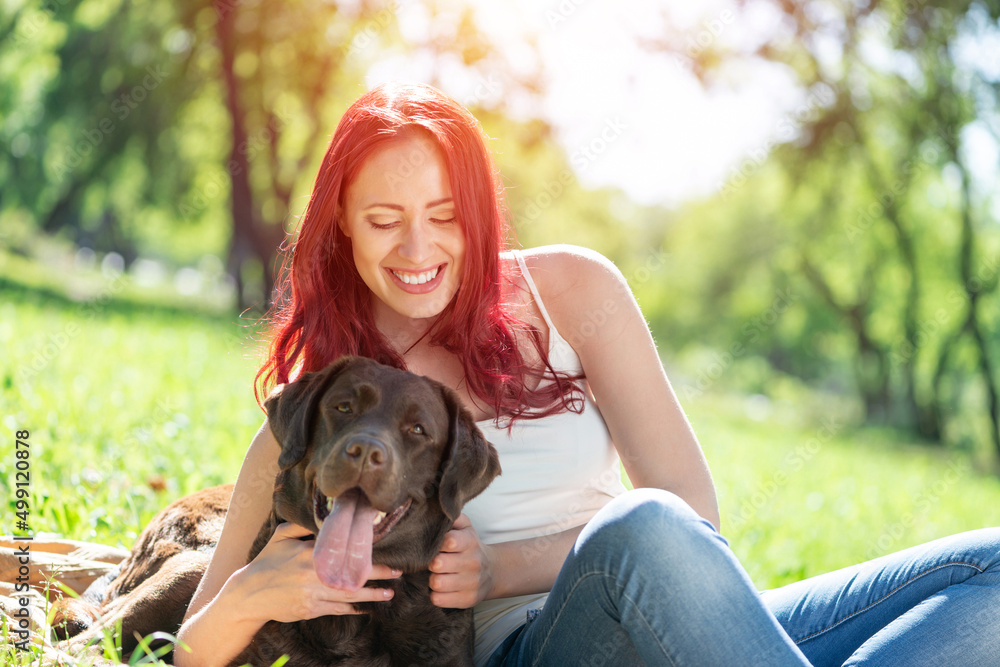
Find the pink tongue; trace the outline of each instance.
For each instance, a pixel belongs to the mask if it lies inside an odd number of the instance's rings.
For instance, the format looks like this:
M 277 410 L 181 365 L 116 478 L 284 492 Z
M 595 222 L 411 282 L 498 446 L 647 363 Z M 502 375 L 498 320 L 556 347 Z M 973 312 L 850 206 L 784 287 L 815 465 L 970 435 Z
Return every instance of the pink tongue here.
M 372 570 L 373 525 L 377 512 L 357 491 L 353 490 L 337 496 L 330 514 L 324 521 L 314 547 L 313 560 L 319 579 L 328 586 L 348 590 L 358 590 L 367 582 Z

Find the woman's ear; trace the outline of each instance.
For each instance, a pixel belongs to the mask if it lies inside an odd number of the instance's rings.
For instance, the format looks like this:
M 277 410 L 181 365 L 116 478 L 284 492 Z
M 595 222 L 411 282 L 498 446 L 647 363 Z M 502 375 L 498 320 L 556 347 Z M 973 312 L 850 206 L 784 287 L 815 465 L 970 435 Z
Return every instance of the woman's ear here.
M 347 223 L 345 210 L 342 205 L 338 204 L 335 214 L 336 223 L 345 237 L 349 238 L 351 237 L 349 224 Z

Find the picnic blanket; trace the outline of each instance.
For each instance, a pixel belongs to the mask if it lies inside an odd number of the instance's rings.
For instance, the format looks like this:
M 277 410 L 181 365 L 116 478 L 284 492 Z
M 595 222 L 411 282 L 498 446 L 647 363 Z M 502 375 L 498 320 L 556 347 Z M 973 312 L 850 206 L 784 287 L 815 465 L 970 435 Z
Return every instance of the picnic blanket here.
M 52 603 L 66 595 L 61 585 L 78 594 L 82 594 L 93 581 L 112 570 L 130 554 L 127 550 L 92 543 L 56 538 L 37 537 L 31 540 L 18 540 L 11 536 L 0 536 L 0 619 L 7 628 L 7 645 L 3 650 L 32 646 L 41 648 L 43 664 L 72 665 L 77 662 L 54 647 L 54 637 L 48 616 Z

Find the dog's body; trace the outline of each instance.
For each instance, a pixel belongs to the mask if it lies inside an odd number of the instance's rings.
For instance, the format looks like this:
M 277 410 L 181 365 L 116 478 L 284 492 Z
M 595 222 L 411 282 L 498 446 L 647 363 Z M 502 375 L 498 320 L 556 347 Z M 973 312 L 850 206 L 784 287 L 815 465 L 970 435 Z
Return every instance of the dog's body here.
M 403 570 L 400 578 L 371 584 L 395 590 L 391 601 L 358 604 L 364 615 L 329 616 L 292 623 L 268 622 L 232 664 L 268 665 L 285 653 L 294 666 L 472 665 L 472 610 L 442 609 L 430 603 L 427 567 L 465 502 L 481 492 L 499 472 L 498 458 L 454 393 L 436 382 L 358 358 L 342 358 L 321 372 L 307 374 L 267 401 L 269 424 L 282 448 L 271 510 L 248 555 L 248 563 L 266 546 L 279 522 L 288 521 L 315 531 L 314 561 L 319 578 L 329 585 L 352 590 L 366 584 L 373 562 Z M 171 504 L 150 523 L 114 580 L 95 583 L 107 591 L 87 591 L 91 600 L 100 599 L 101 623 L 87 628 L 96 611 L 80 601 L 66 601 L 59 611 L 70 636 L 86 628 L 74 641 L 91 641 L 109 621 L 123 619 L 122 645 L 128 653 L 135 647 L 134 632 L 141 636 L 157 630 L 175 633 L 219 538 L 232 486 L 204 490 Z

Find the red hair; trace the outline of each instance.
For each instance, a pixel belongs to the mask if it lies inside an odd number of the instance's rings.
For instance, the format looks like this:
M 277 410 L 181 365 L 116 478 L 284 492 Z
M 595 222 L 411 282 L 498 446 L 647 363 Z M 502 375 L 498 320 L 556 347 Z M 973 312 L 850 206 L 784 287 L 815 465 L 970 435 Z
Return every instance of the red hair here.
M 428 332 L 431 342 L 459 356 L 471 394 L 492 406 L 498 419 L 536 418 L 568 410 L 580 411 L 583 397 L 574 376 L 553 372 L 539 331 L 512 317 L 502 300 L 503 285 L 512 285 L 511 271 L 498 260 L 513 234 L 508 221 L 501 180 L 487 148 L 485 132 L 469 111 L 433 87 L 422 85 L 383 85 L 362 96 L 343 115 L 324 157 L 296 239 L 286 256 L 280 292 L 270 314 L 273 336 L 265 362 L 256 375 L 255 390 L 258 402 L 277 384 L 287 383 L 294 372 L 317 371 L 344 354 L 363 356 L 405 370 L 405 361 L 375 326 L 370 291 L 355 267 L 350 238 L 344 235 L 338 222 L 345 192 L 369 156 L 387 143 L 416 131 L 434 138 L 448 171 L 456 213 L 466 239 L 465 261 L 459 290 Z M 514 337 L 517 330 L 527 334 L 542 359 L 544 371 L 528 367 Z

